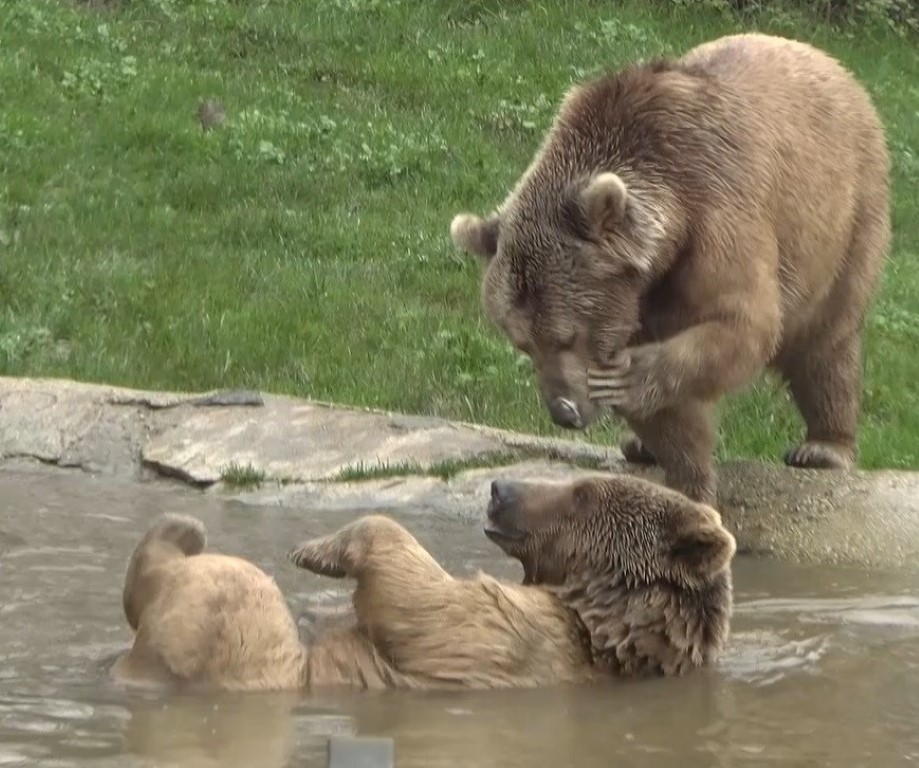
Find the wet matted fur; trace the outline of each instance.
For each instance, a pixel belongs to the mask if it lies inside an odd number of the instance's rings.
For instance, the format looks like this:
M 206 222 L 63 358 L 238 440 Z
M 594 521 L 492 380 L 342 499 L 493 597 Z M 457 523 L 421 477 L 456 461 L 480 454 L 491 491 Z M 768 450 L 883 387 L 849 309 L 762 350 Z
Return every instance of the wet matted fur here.
M 387 516 L 369 514 L 329 535 L 306 541 L 289 554 L 294 564 L 330 578 L 354 578 L 353 611 L 316 625 L 304 643 L 276 582 L 251 562 L 229 555 L 205 552 L 205 531 L 198 519 L 166 514 L 144 535 L 129 561 L 123 595 L 125 614 L 136 635 L 132 649 L 112 668 L 115 678 L 125 682 L 195 684 L 233 690 L 310 689 L 332 686 L 364 688 L 510 688 L 586 682 L 611 676 L 646 674 L 678 675 L 713 663 L 728 636 L 732 602 L 730 567 L 736 544 L 715 510 L 661 486 L 637 478 L 615 477 L 553 483 L 494 481 L 485 534 L 524 566 L 524 583 L 503 582 L 482 573 L 467 579 L 449 575 L 405 528 Z

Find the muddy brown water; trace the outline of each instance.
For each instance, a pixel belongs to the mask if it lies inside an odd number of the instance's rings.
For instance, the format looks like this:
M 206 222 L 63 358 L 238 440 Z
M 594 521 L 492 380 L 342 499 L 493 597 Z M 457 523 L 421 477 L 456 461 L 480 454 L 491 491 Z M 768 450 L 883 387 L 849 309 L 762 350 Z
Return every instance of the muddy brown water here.
M 0 766 L 233 766 L 257 768 L 324 765 L 327 736 L 338 733 L 394 737 L 397 766 L 529 766 L 682 766 L 893 766 L 919 763 L 919 585 L 900 576 L 739 560 L 735 567 L 736 609 L 730 648 L 715 670 L 689 678 L 514 692 L 434 693 L 350 693 L 316 696 L 281 694 L 185 694 L 125 691 L 108 682 L 106 668 L 131 638 L 119 605 L 125 559 L 150 520 L 166 509 L 196 514 L 209 526 L 210 547 L 250 558 L 276 577 L 296 614 L 314 603 L 343 600 L 348 585 L 299 572 L 282 557 L 296 540 L 330 530 L 355 514 L 245 505 L 174 486 L 126 483 L 79 474 L 8 470 L 0 472 Z M 390 510 L 455 574 L 483 569 L 516 579 L 521 573 L 484 538 L 475 512 L 466 519 L 440 517 L 435 510 Z

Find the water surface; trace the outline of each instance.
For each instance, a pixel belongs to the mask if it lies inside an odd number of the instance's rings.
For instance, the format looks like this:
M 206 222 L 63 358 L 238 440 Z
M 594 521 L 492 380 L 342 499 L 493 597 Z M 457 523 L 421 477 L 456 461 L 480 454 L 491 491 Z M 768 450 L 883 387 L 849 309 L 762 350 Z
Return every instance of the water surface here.
M 394 737 L 397 766 L 507 768 L 711 766 L 890 766 L 919 764 L 919 586 L 902 577 L 838 569 L 798 567 L 740 559 L 735 568 L 736 608 L 731 645 L 717 670 L 689 678 L 517 692 L 289 694 L 173 694 L 123 691 L 106 680 L 106 667 L 131 641 L 120 603 L 124 564 L 149 521 L 165 510 L 196 514 L 209 526 L 210 547 L 250 558 L 276 577 L 296 614 L 318 601 L 341 601 L 348 585 L 298 571 L 282 557 L 296 540 L 332 530 L 353 515 L 245 505 L 178 487 L 129 483 L 75 474 L 7 470 L 0 473 L 0 766 L 218 766 L 256 768 L 325 765 L 325 739 L 336 732 Z M 440 517 L 435 510 L 392 510 L 452 573 L 462 574 L 481 569 L 518 580 L 521 571 L 484 538 L 476 521 Z

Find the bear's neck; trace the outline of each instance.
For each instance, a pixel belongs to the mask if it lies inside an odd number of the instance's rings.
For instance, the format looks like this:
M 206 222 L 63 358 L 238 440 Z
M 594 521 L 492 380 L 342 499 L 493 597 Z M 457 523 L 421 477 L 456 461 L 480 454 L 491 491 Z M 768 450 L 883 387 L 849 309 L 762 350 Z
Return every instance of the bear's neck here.
M 574 579 L 552 591 L 580 616 L 590 635 L 594 664 L 600 670 L 617 676 L 678 675 L 713 664 L 721 652 L 728 637 L 732 607 L 732 590 L 730 572 L 725 570 L 700 588 L 690 589 L 662 581 L 646 584 L 636 584 L 616 575 L 603 580 Z

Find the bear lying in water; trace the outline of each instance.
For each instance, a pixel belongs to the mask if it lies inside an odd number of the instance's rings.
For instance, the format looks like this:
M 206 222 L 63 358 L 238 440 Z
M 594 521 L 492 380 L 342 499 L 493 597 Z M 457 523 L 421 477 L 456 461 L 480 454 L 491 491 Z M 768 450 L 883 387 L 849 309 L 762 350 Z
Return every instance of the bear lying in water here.
M 326 622 L 305 643 L 275 581 L 252 563 L 230 555 L 205 553 L 206 534 L 202 523 L 191 517 L 165 514 L 143 537 L 128 563 L 123 596 L 125 615 L 135 634 L 133 648 L 117 661 L 111 672 L 119 682 L 192 684 L 231 690 L 310 689 L 331 686 L 366 688 L 511 688 L 587 682 L 609 676 L 648 674 L 678 675 L 713 663 L 728 636 L 732 604 L 731 562 L 737 546 L 715 510 L 647 480 L 612 476 L 564 483 L 493 481 L 485 534 L 524 567 L 524 584 L 502 582 L 483 574 L 462 580 L 449 575 L 404 527 L 384 515 L 363 516 L 332 534 L 304 542 L 288 555 L 296 565 L 324 576 L 356 579 L 352 614 Z

